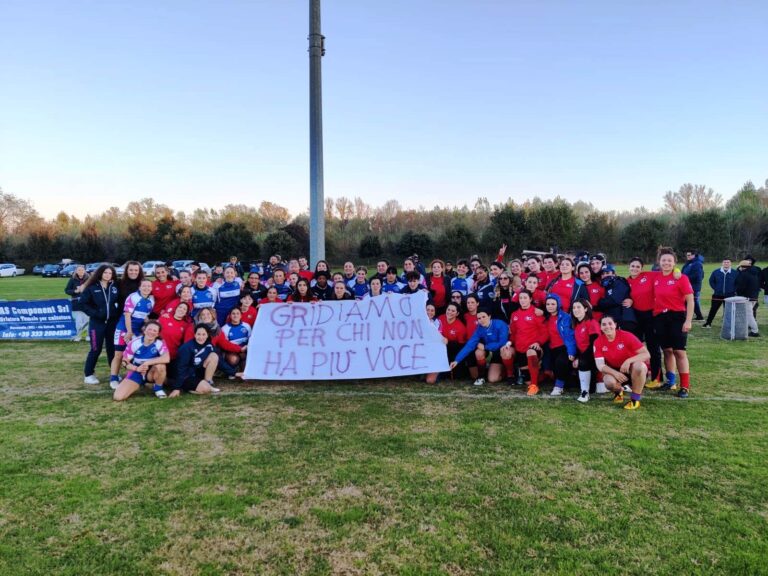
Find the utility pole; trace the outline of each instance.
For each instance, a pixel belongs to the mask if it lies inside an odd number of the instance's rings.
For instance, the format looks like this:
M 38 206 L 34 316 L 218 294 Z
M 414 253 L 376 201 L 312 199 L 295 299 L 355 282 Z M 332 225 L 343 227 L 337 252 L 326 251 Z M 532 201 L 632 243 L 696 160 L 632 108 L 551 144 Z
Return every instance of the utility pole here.
M 321 59 L 325 52 L 324 43 L 324 37 L 321 33 L 321 17 L 320 0 L 309 0 L 310 14 L 309 41 L 310 75 L 310 231 L 310 261 L 313 266 L 318 260 L 325 259 L 325 240 L 323 162 L 322 109 L 322 92 Z

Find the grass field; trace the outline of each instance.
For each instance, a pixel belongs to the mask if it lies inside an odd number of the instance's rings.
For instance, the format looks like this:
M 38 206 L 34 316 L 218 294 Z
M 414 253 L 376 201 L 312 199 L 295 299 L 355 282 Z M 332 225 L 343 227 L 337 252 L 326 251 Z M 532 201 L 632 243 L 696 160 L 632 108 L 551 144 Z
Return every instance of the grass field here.
M 764 338 L 735 343 L 719 340 L 719 320 L 711 331 L 696 325 L 689 341 L 692 370 L 692 397 L 681 401 L 666 393 L 647 393 L 642 410 L 627 413 L 603 397 L 581 406 L 573 397 L 527 399 L 522 392 L 500 385 L 477 390 L 462 381 L 429 386 L 409 379 L 315 384 L 223 384 L 221 396 L 161 401 L 141 395 L 123 404 L 112 403 L 107 385 L 86 388 L 81 382 L 85 343 L 0 342 L 0 574 L 201 574 L 763 574 L 768 572 L 768 356 Z M 0 299 L 62 296 L 65 281 L 26 277 L 0 280 Z M 760 308 L 760 323 L 765 331 L 765 307 Z M 106 362 L 96 372 L 105 382 Z

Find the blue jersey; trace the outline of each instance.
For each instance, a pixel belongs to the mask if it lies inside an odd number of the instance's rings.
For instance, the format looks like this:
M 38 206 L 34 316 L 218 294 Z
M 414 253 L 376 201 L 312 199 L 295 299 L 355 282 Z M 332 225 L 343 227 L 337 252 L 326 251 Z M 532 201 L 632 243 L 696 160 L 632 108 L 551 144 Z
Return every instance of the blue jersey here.
M 495 293 L 495 287 L 492 281 L 488 279 L 485 284 L 480 285 L 479 283 L 474 286 L 474 294 L 476 294 L 481 305 L 482 304 L 490 304 L 493 300 Z
M 124 313 L 130 313 L 131 323 L 131 333 L 139 333 L 145 320 L 154 307 L 154 299 L 151 295 L 145 299 L 139 292 L 133 292 L 125 301 L 123 313 L 119 319 L 116 328 L 117 331 L 127 332 L 127 328 Z
M 475 331 L 472 336 L 455 358 L 455 362 L 460 362 L 476 349 L 479 343 L 483 343 L 486 350 L 491 352 L 496 351 L 505 345 L 509 338 L 509 328 L 508 324 L 501 320 L 492 319 L 488 327 L 484 327 L 478 324 Z
M 134 366 L 139 366 L 145 362 L 162 356 L 169 353 L 167 346 L 162 339 L 156 339 L 153 343 L 148 345 L 144 343 L 145 338 L 141 336 L 130 341 L 127 346 L 123 358 L 129 362 Z
M 468 278 L 464 278 L 456 277 L 451 280 L 451 292 L 460 292 L 465 298 L 472 291 L 473 285 L 473 281 Z
M 215 306 L 216 298 L 216 293 L 214 289 L 207 286 L 201 289 L 195 285 L 193 288 L 193 297 L 192 295 L 193 308 L 195 315 L 204 308 L 212 308 Z
M 382 282 L 382 293 L 394 293 L 399 294 L 405 286 L 401 283 L 397 281 L 393 283 Z
M 221 328 L 222 332 L 227 339 L 227 340 L 240 346 L 247 345 L 251 333 L 251 329 L 249 325 L 244 323 L 237 325 L 226 324 Z
M 239 300 L 243 283 L 240 278 L 236 278 L 231 282 L 225 282 L 215 285 L 214 289 L 216 296 L 215 308 L 217 313 L 217 319 L 221 325 L 231 310 L 239 305 Z
M 286 301 L 288 296 L 292 294 L 292 290 L 290 284 L 286 281 L 281 284 L 273 283 L 273 286 L 276 288 L 279 299 L 284 302 Z
M 355 282 L 350 288 L 351 291 L 356 300 L 360 300 L 371 291 L 367 282 L 362 283 L 362 284 Z

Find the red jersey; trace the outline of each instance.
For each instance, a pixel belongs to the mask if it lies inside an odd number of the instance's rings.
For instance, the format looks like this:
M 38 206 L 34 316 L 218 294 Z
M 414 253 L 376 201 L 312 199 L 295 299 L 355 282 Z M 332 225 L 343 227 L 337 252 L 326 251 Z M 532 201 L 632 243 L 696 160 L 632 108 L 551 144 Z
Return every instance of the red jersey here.
M 467 340 L 472 337 L 478 325 L 477 320 L 477 315 L 472 315 L 468 312 L 463 315 L 463 319 L 466 327 L 466 336 Z
M 588 350 L 591 344 L 590 339 L 592 335 L 601 335 L 599 324 L 593 319 L 591 320 L 585 320 L 576 325 L 574 332 L 577 348 L 581 352 Z
M 242 351 L 242 347 L 228 340 L 221 330 L 216 335 L 211 338 L 211 344 L 216 347 L 225 352 L 238 353 Z M 194 336 L 194 329 L 191 329 L 186 337 L 186 341 L 191 340 Z
M 550 349 L 557 348 L 565 345 L 559 332 L 557 325 L 558 318 L 557 314 L 552 314 L 546 321 L 546 325 L 548 334 Z
M 243 313 L 241 309 L 242 314 L 241 319 L 242 323 L 247 324 L 252 328 L 255 321 L 257 315 L 257 311 L 255 307 L 251 306 Z M 231 319 L 231 313 L 227 316 L 226 323 L 230 323 Z
M 605 295 L 605 288 L 596 282 L 592 282 L 590 285 L 586 285 L 589 301 L 593 309 L 593 317 L 598 323 L 604 314 L 596 310 L 595 309 L 598 303 Z
M 166 313 L 172 316 L 177 307 L 181 302 L 180 298 L 175 298 L 169 302 L 161 312 L 162 313 Z M 186 302 L 188 306 L 188 315 L 191 319 L 193 310 L 193 303 L 191 300 Z
M 532 344 L 537 343 L 541 345 L 548 340 L 547 328 L 544 323 L 543 316 L 537 316 L 533 307 L 526 309 L 520 309 L 512 313 L 510 321 L 510 340 L 516 351 L 525 352 Z
M 600 335 L 594 344 L 594 354 L 595 358 L 602 358 L 609 367 L 618 370 L 627 359 L 636 356 L 643 346 L 643 343 L 635 336 L 631 333 L 623 330 L 617 329 L 613 342 L 608 341 L 604 333 Z
M 566 312 L 570 312 L 571 299 L 576 281 L 576 278 L 572 276 L 570 279 L 566 280 L 559 278 L 555 281 L 553 285 L 549 288 L 549 292 L 556 295 L 560 298 L 562 309 Z
M 532 294 L 532 306 L 539 309 L 544 310 L 547 296 L 547 292 L 541 289 L 536 289 Z M 517 291 L 513 294 L 512 301 L 518 304 L 519 300 L 519 291 Z
M 440 334 L 450 342 L 465 343 L 467 339 L 466 333 L 467 329 L 465 325 L 457 318 L 453 323 L 449 323 L 445 314 L 444 314 L 439 317 L 440 329 Z
M 306 270 L 300 270 L 298 273 L 300 277 L 305 279 L 309 282 L 311 282 L 314 278 L 314 274 L 312 271 Z
M 440 276 L 441 277 L 432 276 L 430 279 L 430 285 L 428 288 L 434 293 L 433 301 L 437 309 L 446 305 L 448 294 L 447 296 L 444 277 Z
M 654 294 L 653 283 L 658 272 L 642 272 L 636 278 L 628 277 L 626 278 L 631 290 L 630 296 L 633 301 L 633 308 L 638 311 L 643 311 L 645 312 L 653 310 L 654 304 Z
M 311 302 L 316 302 L 319 300 L 314 296 L 310 293 L 307 298 L 308 299 L 301 300 L 299 294 L 292 294 L 287 297 L 286 302 L 302 302 L 306 303 Z
M 693 294 L 693 289 L 687 276 L 682 275 L 677 280 L 672 273 L 666 276 L 661 273 L 657 273 L 654 280 L 654 300 L 653 315 L 655 316 L 668 311 L 681 312 L 686 312 L 686 307 L 685 296 L 689 294 Z
M 560 276 L 558 269 L 550 273 L 542 270 L 536 275 L 539 279 L 539 285 L 542 289 L 547 290 L 550 283 L 556 279 Z
M 163 315 L 158 320 L 161 325 L 161 337 L 169 352 L 171 361 L 176 359 L 179 347 L 185 342 L 193 337 L 194 329 L 194 325 L 190 320 L 186 318 L 180 321 L 168 315 Z
M 155 303 L 152 312 L 159 315 L 166 310 L 169 303 L 177 298 L 176 287 L 180 282 L 175 279 L 168 278 L 165 282 L 160 283 L 157 279 L 152 282 L 152 293 Z

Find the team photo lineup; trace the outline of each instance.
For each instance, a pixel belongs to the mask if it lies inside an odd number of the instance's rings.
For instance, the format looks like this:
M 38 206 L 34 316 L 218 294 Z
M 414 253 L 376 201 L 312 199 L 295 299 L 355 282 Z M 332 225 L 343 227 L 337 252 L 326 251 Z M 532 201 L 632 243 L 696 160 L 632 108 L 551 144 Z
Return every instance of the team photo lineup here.
M 703 321 L 708 328 L 726 297 L 743 296 L 750 300 L 749 336 L 759 336 L 756 319 L 759 291 L 766 286 L 765 275 L 748 256 L 733 269 L 729 258 L 708 277 L 713 294 L 709 315 L 704 319 L 699 300 L 704 273 L 701 256 L 690 250 L 679 264 L 674 249 L 660 246 L 655 263 L 645 263 L 640 257 L 630 259 L 627 278 L 620 276 L 603 254 L 528 254 L 505 261 L 506 244 L 488 266 L 477 256 L 454 261 L 435 259 L 423 264 L 417 254 L 405 259 L 400 269 L 385 259 L 378 260 L 374 271 L 348 261 L 335 273 L 327 261 L 319 260 L 312 271 L 305 256 L 285 261 L 277 254 L 244 267 L 236 256 L 208 271 L 195 261 L 178 270 L 169 263 L 154 266 L 154 279 L 146 278 L 140 261 L 127 261 L 120 278 L 111 264 L 102 264 L 89 274 L 82 265 L 77 266 L 64 291 L 71 297 L 78 341 L 85 330 L 90 346 L 84 366 L 84 384 L 98 385 L 95 369 L 105 348 L 114 400 L 122 401 L 146 386 L 159 398 L 177 397 L 183 392 L 202 394 L 218 393 L 213 376 L 241 379 L 249 345 L 259 345 L 259 334 L 251 335 L 259 313 L 270 305 L 389 298 L 422 292 L 427 295 L 426 316 L 446 346 L 450 372 L 423 374 L 427 384 L 446 379 L 482 384 L 505 382 L 533 396 L 546 392 L 556 397 L 573 387 L 577 401 L 587 403 L 591 394 L 611 394 L 613 401 L 628 410 L 639 409 L 644 389 L 669 391 L 684 399 L 691 391 L 691 375 L 686 348 L 693 321 Z

